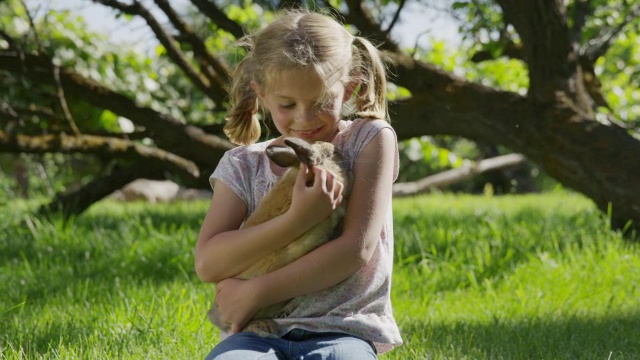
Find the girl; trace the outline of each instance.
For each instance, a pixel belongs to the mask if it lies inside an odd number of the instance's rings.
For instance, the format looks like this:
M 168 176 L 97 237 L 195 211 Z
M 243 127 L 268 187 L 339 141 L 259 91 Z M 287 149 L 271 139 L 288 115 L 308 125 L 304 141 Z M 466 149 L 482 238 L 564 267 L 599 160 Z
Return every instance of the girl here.
M 296 11 L 284 13 L 264 29 L 245 38 L 248 54 L 236 68 L 231 89 L 231 105 L 224 131 L 233 143 L 243 145 L 225 153 L 211 177 L 214 192 L 211 205 L 200 230 L 195 251 L 195 269 L 201 281 L 216 283 L 216 300 L 222 320 L 231 325 L 231 334 L 213 349 L 207 359 L 293 359 L 315 356 L 334 359 L 377 359 L 376 353 L 388 351 L 402 342 L 391 308 L 390 291 L 393 257 L 393 234 L 391 212 L 391 189 L 398 172 L 398 152 L 395 134 L 387 121 L 385 68 L 376 48 L 366 39 L 352 36 L 342 25 L 330 17 L 311 12 Z M 316 167 L 314 185 L 306 186 L 304 167 L 297 180 L 290 209 L 284 214 L 258 226 L 240 228 L 242 223 L 284 171 L 268 159 L 264 152 L 269 144 L 282 144 L 285 137 L 301 138 L 309 142 L 331 141 L 341 153 L 354 179 L 341 235 L 294 262 L 274 272 L 249 280 L 239 280 L 234 277 L 262 257 L 285 245 L 329 215 L 341 203 L 343 185 L 335 180 L 331 172 Z M 279 331 L 273 338 L 263 338 L 251 333 L 241 332 L 244 325 L 261 308 L 290 299 L 284 310 L 286 317 L 275 319 Z M 260 108 L 269 112 L 280 137 L 259 143 L 260 127 L 256 115 Z M 342 108 L 352 108 L 355 121 L 342 120 Z

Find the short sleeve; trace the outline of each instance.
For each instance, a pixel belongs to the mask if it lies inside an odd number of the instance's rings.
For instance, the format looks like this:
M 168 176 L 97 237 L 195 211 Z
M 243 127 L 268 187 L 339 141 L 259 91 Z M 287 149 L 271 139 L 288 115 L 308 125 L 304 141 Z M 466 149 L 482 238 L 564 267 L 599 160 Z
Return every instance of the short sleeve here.
M 354 163 L 362 151 L 379 132 L 383 129 L 390 129 L 396 138 L 396 133 L 390 124 L 383 120 L 378 120 L 358 119 L 353 121 L 349 129 L 341 140 L 342 144 L 342 151 L 349 153 L 352 163 L 350 168 L 353 168 Z M 397 179 L 399 171 L 399 155 L 397 141 L 395 141 L 394 158 L 393 181 Z
M 230 150 L 225 152 L 209 179 L 210 185 L 215 192 L 215 179 L 221 181 L 239 196 L 247 205 L 251 202 L 247 198 L 247 194 L 249 193 L 246 188 L 248 185 L 247 179 L 243 177 L 248 173 L 241 168 L 246 165 L 246 162 L 239 160 L 236 155 L 236 151 Z

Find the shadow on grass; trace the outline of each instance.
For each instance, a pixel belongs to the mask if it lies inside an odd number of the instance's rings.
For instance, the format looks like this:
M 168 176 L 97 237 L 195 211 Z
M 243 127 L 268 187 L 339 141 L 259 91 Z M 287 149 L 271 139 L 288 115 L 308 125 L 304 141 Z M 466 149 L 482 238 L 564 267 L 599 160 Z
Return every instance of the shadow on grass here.
M 46 220 L 19 214 L 8 218 L 0 227 L 0 269 L 7 269 L 1 278 L 6 280 L 0 300 L 6 300 L 7 304 L 18 304 L 26 298 L 31 304 L 46 306 L 47 300 L 60 293 L 64 296 L 69 293 L 86 291 L 103 295 L 114 294 L 120 291 L 114 284 L 161 284 L 183 278 L 185 282 L 197 281 L 193 268 L 193 251 L 197 234 L 203 215 L 195 211 L 170 211 L 164 207 L 155 209 L 145 208 L 123 214 L 112 214 L 100 212 L 78 217 L 64 224 L 61 219 Z M 22 284 L 17 287 L 8 284 Z
M 31 328 L 27 331 L 13 330 L 6 332 L 7 338 L 16 353 L 20 353 L 19 347 L 27 359 L 50 358 L 46 355 L 57 354 L 63 347 L 72 352 L 65 357 L 72 355 L 76 358 L 92 358 L 90 353 L 96 351 L 97 341 L 102 348 L 97 351 L 104 352 L 107 348 L 111 354 L 102 353 L 100 358 L 122 358 L 130 346 L 140 346 L 135 343 L 146 344 L 154 343 L 149 338 L 158 336 L 156 331 L 152 329 L 143 329 L 136 327 L 132 327 L 116 329 L 110 329 L 105 333 L 98 332 L 95 325 L 87 322 L 65 322 L 48 322 L 41 328 Z M 22 339 L 19 343 L 16 339 Z
M 450 324 L 428 324 L 414 321 L 401 327 L 407 348 L 412 348 L 412 343 L 429 344 L 429 348 L 421 349 L 429 359 L 433 357 L 483 359 L 640 359 L 640 313 L 627 316 L 615 316 L 599 319 L 578 318 L 540 319 L 528 321 L 513 320 L 505 322 L 499 321 L 489 324 L 460 323 Z

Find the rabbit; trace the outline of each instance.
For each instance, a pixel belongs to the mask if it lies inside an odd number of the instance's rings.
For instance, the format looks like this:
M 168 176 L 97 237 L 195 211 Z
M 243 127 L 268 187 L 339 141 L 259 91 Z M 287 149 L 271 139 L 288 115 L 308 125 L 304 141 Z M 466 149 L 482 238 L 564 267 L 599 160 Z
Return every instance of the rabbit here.
M 285 138 L 284 143 L 288 146 L 272 145 L 266 149 L 267 156 L 279 166 L 289 168 L 269 192 L 263 198 L 256 209 L 243 224 L 243 228 L 254 226 L 265 222 L 282 214 L 287 211 L 291 204 L 293 190 L 301 163 L 305 163 L 310 169 L 307 179 L 308 183 L 313 181 L 312 169 L 317 166 L 330 170 L 343 185 L 343 198 L 347 198 L 350 181 L 347 171 L 343 168 L 341 156 L 335 150 L 333 144 L 326 142 L 318 142 L 310 144 L 303 140 L 295 138 Z M 284 247 L 277 250 L 262 259 L 235 277 L 242 279 L 250 279 L 276 270 L 296 260 L 326 242 L 335 237 L 337 231 L 341 230 L 342 220 L 346 212 L 346 200 L 343 200 L 339 206 L 326 218 Z M 282 316 L 281 312 L 287 302 L 282 302 L 260 310 L 245 327 L 242 331 L 250 331 L 264 337 L 274 337 L 277 329 L 276 324 L 271 319 Z M 225 332 L 229 332 L 229 325 L 222 323 L 214 301 L 208 315 L 212 323 Z

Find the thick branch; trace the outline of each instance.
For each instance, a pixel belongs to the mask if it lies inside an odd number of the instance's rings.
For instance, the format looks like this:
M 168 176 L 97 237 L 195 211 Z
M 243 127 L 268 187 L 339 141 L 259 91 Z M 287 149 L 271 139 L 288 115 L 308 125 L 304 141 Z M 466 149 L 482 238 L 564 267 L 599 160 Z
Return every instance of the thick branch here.
M 395 76 L 395 82 L 411 91 L 412 98 L 390 104 L 390 116 L 399 138 L 404 139 L 419 135 L 442 134 L 453 134 L 494 144 L 498 138 L 502 144 L 517 152 L 525 152 L 532 133 L 526 130 L 526 124 L 530 109 L 524 96 L 515 93 L 494 89 L 467 81 L 427 63 L 423 63 L 403 54 L 386 54 L 390 60 L 391 71 Z
M 0 131 L 0 152 L 19 153 L 73 153 L 78 152 L 94 154 L 107 158 L 117 157 L 168 170 L 178 175 L 198 177 L 199 173 L 198 167 L 192 162 L 164 150 L 150 147 L 123 139 L 102 137 L 91 135 L 79 135 L 55 134 L 30 136 L 17 134 L 10 134 Z

